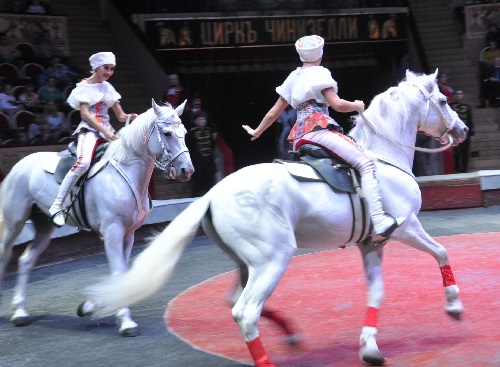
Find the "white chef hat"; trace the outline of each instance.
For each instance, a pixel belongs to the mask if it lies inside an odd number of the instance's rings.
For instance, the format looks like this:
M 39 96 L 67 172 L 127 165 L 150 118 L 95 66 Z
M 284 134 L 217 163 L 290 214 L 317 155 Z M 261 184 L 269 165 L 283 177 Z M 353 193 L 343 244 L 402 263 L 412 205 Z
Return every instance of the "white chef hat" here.
M 115 55 L 111 52 L 98 52 L 100 53 L 93 54 L 89 59 L 92 70 L 94 70 L 103 65 L 111 64 L 112 65 L 116 65 L 116 59 Z
M 317 60 L 322 57 L 323 53 L 324 40 L 322 37 L 315 35 L 311 35 L 309 36 L 305 36 L 297 40 L 295 44 L 296 49 L 299 55 L 302 62 L 312 62 Z

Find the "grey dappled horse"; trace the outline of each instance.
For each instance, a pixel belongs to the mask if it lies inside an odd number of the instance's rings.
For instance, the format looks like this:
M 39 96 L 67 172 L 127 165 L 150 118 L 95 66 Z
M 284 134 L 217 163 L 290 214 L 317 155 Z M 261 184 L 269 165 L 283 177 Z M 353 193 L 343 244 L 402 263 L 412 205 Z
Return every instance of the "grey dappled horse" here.
M 100 234 L 103 240 L 111 274 L 116 275 L 126 271 L 134 241 L 134 233 L 144 222 L 151 210 L 148 192 L 148 186 L 155 165 L 164 170 L 170 178 L 188 181 L 194 170 L 185 141 L 186 130 L 179 117 L 184 108 L 184 103 L 175 110 L 170 105 L 158 106 L 153 99 L 152 108 L 141 114 L 131 123 L 118 132 L 119 139 L 110 143 L 102 159 L 103 168 L 86 182 L 83 190 L 89 227 Z M 11 322 L 15 325 L 28 325 L 31 319 L 25 309 L 26 291 L 29 275 L 39 256 L 49 245 L 52 233 L 55 228 L 49 220 L 48 211 L 58 191 L 58 185 L 53 175 L 44 170 L 44 165 L 58 156 L 56 152 L 38 152 L 25 157 L 14 166 L 0 186 L 0 296 L 6 267 L 11 257 L 13 244 L 28 219 L 30 218 L 36 231 L 32 245 L 28 247 L 18 261 L 18 271 L 17 282 L 12 303 L 13 311 Z M 123 308 L 116 313 L 121 335 L 133 336 L 138 333 L 137 324 L 132 320 L 129 309 Z M 93 310 L 93 303 L 89 300 L 81 304 L 78 310 L 80 316 L 90 315 Z M 70 215 L 66 225 L 78 226 Z M 69 197 L 64 205 L 69 204 Z

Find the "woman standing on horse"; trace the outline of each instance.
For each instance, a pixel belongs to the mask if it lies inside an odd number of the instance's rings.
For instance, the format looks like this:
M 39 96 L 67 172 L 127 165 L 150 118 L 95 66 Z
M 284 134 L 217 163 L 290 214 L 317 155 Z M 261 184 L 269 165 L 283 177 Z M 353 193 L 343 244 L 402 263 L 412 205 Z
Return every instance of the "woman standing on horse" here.
M 383 208 L 376 168 L 374 161 L 364 150 L 349 138 L 342 134 L 340 126 L 329 116 L 328 109 L 329 105 L 336 111 L 346 113 L 356 111 L 360 112 L 364 111 L 364 102 L 357 100 L 353 102 L 342 99 L 337 94 L 338 90 L 337 83 L 332 77 L 330 71 L 320 65 L 322 60 L 324 41 L 322 37 L 315 35 L 301 37 L 295 44 L 296 49 L 303 64 L 289 75 L 282 85 L 275 89 L 280 96 L 275 104 L 268 112 L 255 130 L 246 125 L 242 127 L 252 136 L 251 140 L 257 139 L 267 128 L 273 124 L 284 109 L 290 104 L 297 112 L 297 120 L 290 133 L 288 139 L 293 142 L 294 151 L 304 144 L 311 144 L 323 147 L 331 154 L 340 158 L 358 170 L 361 175 L 362 187 L 366 197 L 375 233 L 384 237 L 388 236 L 405 221 L 405 217 L 395 218 L 385 212 Z
M 67 101 L 73 109 L 79 110 L 82 120 L 73 134 L 78 136 L 77 153 L 78 158 L 76 163 L 67 174 L 62 182 L 57 196 L 49 211 L 51 219 L 56 226 L 60 227 L 66 224 L 62 206 L 66 198 L 77 181 L 89 168 L 96 146 L 104 140 L 111 141 L 118 139 L 111 124 L 108 109 L 111 108 L 119 121 L 124 122 L 128 119 L 132 120 L 136 118 L 138 114 L 125 114 L 119 102 L 121 96 L 107 80 L 113 75 L 116 64 L 115 55 L 111 52 L 100 52 L 92 55 L 89 59 L 92 70 L 92 75 L 78 83 L 69 96 Z

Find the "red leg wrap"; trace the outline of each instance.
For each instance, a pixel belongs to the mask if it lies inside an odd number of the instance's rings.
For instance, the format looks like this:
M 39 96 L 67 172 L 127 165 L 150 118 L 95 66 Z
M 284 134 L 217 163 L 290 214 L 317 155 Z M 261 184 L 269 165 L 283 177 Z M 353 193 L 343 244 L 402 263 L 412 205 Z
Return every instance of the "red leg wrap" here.
M 295 333 L 291 327 L 290 326 L 288 321 L 278 313 L 272 310 L 264 308 L 262 311 L 261 316 L 267 318 L 272 321 L 279 325 L 286 333 L 288 335 L 294 335 Z
M 450 265 L 447 265 L 440 267 L 441 275 L 442 273 L 443 282 L 443 286 L 445 287 L 453 285 L 457 284 L 456 283 L 452 270 Z
M 364 326 L 375 327 L 376 327 L 377 323 L 378 311 L 378 309 L 373 307 L 368 307 L 367 310 L 365 322 Z
M 256 367 L 276 367 L 272 363 L 264 348 L 262 343 L 260 337 L 258 337 L 251 341 L 246 343 L 254 362 Z

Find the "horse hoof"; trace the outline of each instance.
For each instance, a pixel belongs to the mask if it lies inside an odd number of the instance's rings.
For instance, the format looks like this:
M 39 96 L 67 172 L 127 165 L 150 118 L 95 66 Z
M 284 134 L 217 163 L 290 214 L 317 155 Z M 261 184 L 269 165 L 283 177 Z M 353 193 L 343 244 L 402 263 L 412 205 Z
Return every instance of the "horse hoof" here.
M 15 317 L 13 316 L 10 320 L 11 324 L 15 326 L 27 326 L 31 324 L 31 318 L 28 316 L 19 316 Z
M 77 310 L 77 314 L 79 317 L 83 317 L 90 316 L 95 312 L 95 306 L 92 301 L 88 301 L 88 300 L 83 302 L 78 306 Z
M 456 320 L 460 320 L 461 318 L 461 312 L 456 310 L 446 310 L 446 313 L 451 317 Z
M 463 309 L 463 306 L 460 300 L 455 300 L 455 301 L 445 307 L 445 309 L 446 313 L 454 319 L 456 320 L 460 320 Z
M 362 361 L 369 365 L 377 366 L 381 366 L 384 365 L 385 361 L 384 357 L 383 357 L 379 351 L 375 350 L 368 352 L 360 352 L 360 357 Z
M 140 332 L 138 327 L 131 327 L 133 328 L 128 328 L 121 330 L 120 329 L 120 334 L 125 337 L 135 337 L 140 335 Z

